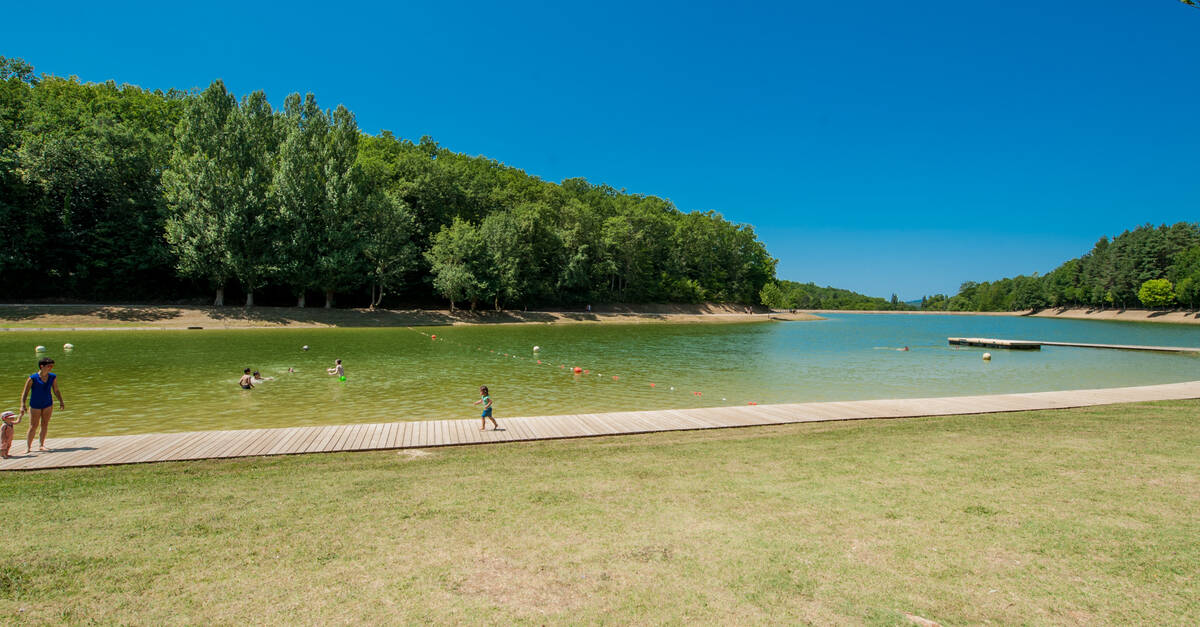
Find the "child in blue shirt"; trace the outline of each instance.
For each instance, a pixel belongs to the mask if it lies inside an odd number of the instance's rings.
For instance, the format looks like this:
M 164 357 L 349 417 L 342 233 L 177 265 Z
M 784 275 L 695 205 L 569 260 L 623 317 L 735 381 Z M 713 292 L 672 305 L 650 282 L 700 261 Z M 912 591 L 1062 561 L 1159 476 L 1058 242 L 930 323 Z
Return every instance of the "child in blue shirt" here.
M 498 429 L 498 425 L 492 414 L 492 403 L 487 386 L 480 386 L 481 399 L 472 403 L 475 405 L 483 404 L 483 410 L 481 414 L 481 426 L 480 430 L 486 430 L 486 421 L 490 419 L 492 421 L 494 430 Z

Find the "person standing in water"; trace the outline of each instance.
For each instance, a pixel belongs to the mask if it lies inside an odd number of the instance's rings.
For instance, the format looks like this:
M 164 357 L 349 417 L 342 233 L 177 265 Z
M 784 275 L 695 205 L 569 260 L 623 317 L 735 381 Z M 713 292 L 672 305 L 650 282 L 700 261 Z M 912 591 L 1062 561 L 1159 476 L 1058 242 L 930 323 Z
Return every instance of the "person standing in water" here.
M 340 378 L 344 376 L 345 374 L 341 359 L 335 359 L 335 366 L 327 369 L 327 373 L 330 375 L 339 377 Z
M 51 393 L 58 398 L 60 411 L 66 408 L 58 387 L 55 374 L 51 372 L 55 363 L 52 358 L 42 358 L 38 363 L 38 372 L 32 374 L 26 380 L 20 399 L 21 407 L 20 418 L 29 411 L 31 418 L 27 439 L 26 454 L 32 450 L 32 443 L 40 425 L 39 451 L 48 451 L 45 444 L 49 421 L 53 412 L 53 402 Z
M 243 376 L 239 379 L 239 384 L 242 389 L 247 390 L 253 389 L 253 379 L 250 368 L 245 368 Z
M 494 430 L 498 429 L 498 424 L 493 416 L 492 401 L 487 386 L 481 386 L 480 391 L 481 399 L 472 403 L 475 405 L 483 404 L 483 409 L 481 415 L 481 430 L 486 430 L 486 421 L 490 419 L 492 422 Z

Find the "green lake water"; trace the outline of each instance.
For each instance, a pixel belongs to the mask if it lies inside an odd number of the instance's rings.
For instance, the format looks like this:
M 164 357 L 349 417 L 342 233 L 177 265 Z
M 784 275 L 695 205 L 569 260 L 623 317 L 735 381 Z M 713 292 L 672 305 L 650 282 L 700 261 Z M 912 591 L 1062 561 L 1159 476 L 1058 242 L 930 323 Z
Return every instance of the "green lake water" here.
M 479 417 L 474 402 L 479 384 L 490 386 L 497 417 L 795 402 L 1007 393 L 1153 384 L 1200 379 L 1200 356 L 1127 351 L 1048 347 L 1040 351 L 991 350 L 993 361 L 982 362 L 983 349 L 948 347 L 946 337 L 958 336 L 1200 347 L 1200 327 L 1003 317 L 832 314 L 824 321 L 737 324 L 537 325 L 347 329 L 289 329 L 173 331 L 49 331 L 0 333 L 0 381 L 9 387 L 8 401 L 0 401 L 0 409 L 15 409 L 24 378 L 36 369 L 35 345 L 44 345 L 53 359 L 68 409 L 53 414 L 51 437 Z M 247 392 L 236 384 L 245 366 L 275 378 Z M 342 382 L 324 372 L 342 357 L 348 377 Z M 569 371 L 576 365 L 590 372 L 577 376 Z

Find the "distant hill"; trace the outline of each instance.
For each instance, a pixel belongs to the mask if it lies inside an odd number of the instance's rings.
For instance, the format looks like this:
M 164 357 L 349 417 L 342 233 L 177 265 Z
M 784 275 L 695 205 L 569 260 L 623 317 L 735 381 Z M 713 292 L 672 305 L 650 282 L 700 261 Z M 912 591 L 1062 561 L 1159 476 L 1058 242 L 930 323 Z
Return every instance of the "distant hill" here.
M 1137 307 L 1156 308 L 1178 306 L 1194 309 L 1200 306 L 1200 224 L 1181 222 L 1173 225 L 1145 225 L 1124 232 L 1112 239 L 1101 237 L 1090 252 L 1066 262 L 1046 275 L 1019 276 L 981 283 L 965 282 L 956 295 L 949 297 L 941 293 L 921 299 L 922 309 L 954 311 L 1011 311 L 1057 307 Z
M 916 309 L 912 305 L 899 301 L 894 293 L 890 299 L 871 297 L 848 290 L 830 287 L 820 287 L 813 283 L 801 283 L 784 280 L 779 280 L 764 287 L 760 294 L 763 304 L 774 308 L 783 309 L 883 310 L 909 310 Z

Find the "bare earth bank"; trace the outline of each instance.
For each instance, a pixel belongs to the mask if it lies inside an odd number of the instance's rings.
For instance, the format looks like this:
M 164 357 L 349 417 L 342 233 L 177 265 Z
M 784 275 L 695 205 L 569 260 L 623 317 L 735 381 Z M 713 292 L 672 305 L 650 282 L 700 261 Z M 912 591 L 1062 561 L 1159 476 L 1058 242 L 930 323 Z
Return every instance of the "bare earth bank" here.
M 761 322 L 771 320 L 813 320 L 821 318 L 810 314 L 773 313 L 761 308 L 747 314 L 746 307 L 720 304 L 674 305 L 599 306 L 590 311 L 504 311 L 344 309 L 278 307 L 255 307 L 248 310 L 237 306 L 201 307 L 139 305 L 0 305 L 0 330 L 15 330 L 49 328 L 138 329 L 327 327 L 370 327 L 518 323 L 651 323 L 655 322 L 698 323 Z

